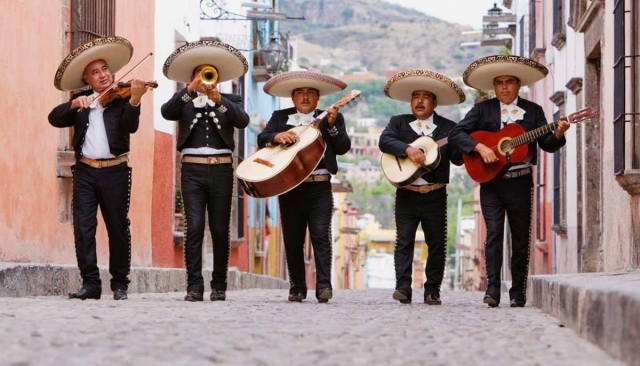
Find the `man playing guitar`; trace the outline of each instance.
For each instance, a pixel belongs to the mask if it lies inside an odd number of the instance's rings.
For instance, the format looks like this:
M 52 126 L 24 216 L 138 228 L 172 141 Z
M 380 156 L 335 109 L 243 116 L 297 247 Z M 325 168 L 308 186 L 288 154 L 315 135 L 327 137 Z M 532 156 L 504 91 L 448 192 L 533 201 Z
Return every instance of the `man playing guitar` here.
M 349 151 L 352 144 L 346 131 L 344 119 L 336 107 L 328 107 L 326 119 L 319 123 L 318 128 L 326 145 L 324 156 L 315 169 L 302 183 L 285 193 L 279 195 L 279 202 L 286 257 L 290 280 L 288 301 L 299 302 L 306 298 L 307 290 L 305 277 L 304 248 L 306 233 L 308 228 L 316 264 L 316 285 L 315 294 L 318 301 L 325 304 L 332 296 L 331 272 L 332 254 L 332 246 L 330 235 L 333 201 L 330 178 L 332 174 L 336 174 L 338 169 L 336 155 L 342 155 Z M 259 147 L 288 146 L 297 143 L 299 136 L 291 129 L 311 124 L 320 113 L 317 109 L 319 97 L 337 92 L 346 88 L 346 84 L 340 80 L 317 72 L 303 71 L 290 71 L 275 76 L 266 83 L 263 89 L 269 95 L 283 97 L 291 97 L 294 107 L 275 111 L 264 130 L 257 137 Z
M 565 120 L 560 120 L 556 131 L 542 135 L 529 144 L 530 159 L 510 164 L 508 170 L 501 178 L 480 184 L 480 201 L 487 232 L 485 251 L 486 267 L 488 280 L 484 303 L 496 308 L 500 302 L 501 274 L 505 214 L 506 212 L 511 230 L 512 253 L 511 262 L 512 286 L 509 292 L 511 307 L 523 307 L 526 302 L 526 287 L 528 271 L 532 201 L 533 191 L 532 166 L 537 163 L 536 144 L 544 151 L 554 152 L 566 144 L 564 134 L 571 124 Z M 450 133 L 448 142 L 465 154 L 479 154 L 484 164 L 488 169 L 500 160 L 495 146 L 488 146 L 470 137 L 473 132 L 478 131 L 496 132 L 512 123 L 517 123 L 527 132 L 548 124 L 541 106 L 517 96 L 521 86 L 532 84 L 546 77 L 548 70 L 542 65 L 532 60 L 517 56 L 496 55 L 482 58 L 471 64 L 463 74 L 464 83 L 476 89 L 494 89 L 496 97 L 475 105 Z M 502 159 L 510 160 L 508 152 Z
M 440 288 L 443 278 L 446 256 L 447 216 L 447 198 L 446 185 L 449 181 L 450 161 L 457 165 L 462 165 L 461 155 L 446 144 L 440 147 L 440 161 L 436 168 L 423 174 L 411 184 L 396 190 L 395 215 L 397 237 L 394 255 L 396 277 L 396 288 L 392 298 L 404 304 L 411 303 L 413 262 L 416 230 L 421 223 L 429 253 L 425 270 L 426 280 L 424 287 L 424 302 L 430 305 L 441 305 Z M 394 115 L 380 137 L 379 146 L 383 153 L 391 154 L 398 158 L 408 158 L 416 165 L 424 165 L 427 152 L 409 144 L 422 136 L 428 136 L 434 139 L 444 139 L 456 124 L 434 112 L 438 105 L 452 105 L 462 103 L 465 99 L 464 93 L 449 77 L 427 70 L 408 70 L 397 74 L 387 81 L 384 90 L 388 97 L 410 103 L 412 114 Z

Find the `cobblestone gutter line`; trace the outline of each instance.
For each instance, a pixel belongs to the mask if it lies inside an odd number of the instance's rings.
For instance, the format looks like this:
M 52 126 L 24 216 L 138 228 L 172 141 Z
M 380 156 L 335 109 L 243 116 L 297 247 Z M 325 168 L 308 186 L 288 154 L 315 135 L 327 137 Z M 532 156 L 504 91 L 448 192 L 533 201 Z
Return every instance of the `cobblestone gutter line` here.
M 601 348 L 610 355 L 631 365 L 640 365 L 640 272 L 627 272 L 625 273 L 600 273 L 536 276 L 530 277 L 529 299 L 532 305 L 559 319 L 567 326 L 577 331 L 580 335 Z
M 0 297 L 51 296 L 65 295 L 70 291 L 77 291 L 81 285 L 78 267 L 63 265 L 32 264 L 0 263 Z M 178 292 L 186 291 L 186 278 L 184 269 L 175 269 L 135 267 L 131 269 L 129 293 Z M 235 270 L 230 270 L 228 274 L 228 290 L 237 290 L 254 288 L 267 289 L 289 289 L 288 283 L 282 279 L 242 272 Z M 109 283 L 110 275 L 107 269 L 101 267 L 100 271 L 103 293 L 107 294 L 111 293 Z M 211 271 L 205 271 L 204 275 L 206 291 L 210 291 L 209 284 L 211 277 Z

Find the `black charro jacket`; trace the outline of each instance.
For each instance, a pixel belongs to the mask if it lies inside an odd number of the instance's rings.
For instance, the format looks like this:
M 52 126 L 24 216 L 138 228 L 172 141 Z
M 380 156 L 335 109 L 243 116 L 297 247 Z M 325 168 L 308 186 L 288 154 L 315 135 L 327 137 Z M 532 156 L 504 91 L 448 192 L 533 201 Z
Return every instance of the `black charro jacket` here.
M 409 145 L 411 143 L 420 137 L 411 127 L 409 124 L 417 119 L 413 114 L 404 114 L 392 117 L 381 135 L 379 142 L 379 147 L 382 152 L 394 155 L 402 158 L 406 157 L 405 151 Z M 423 174 L 422 178 L 431 183 L 449 183 L 450 167 L 450 162 L 458 166 L 462 164 L 462 157 L 459 151 L 452 148 L 450 144 L 445 144 L 440 149 L 441 161 L 433 171 Z M 443 117 L 434 112 L 433 121 L 436 127 L 431 137 L 437 141 L 447 137 L 456 124 L 454 122 Z
M 219 121 L 220 129 L 218 130 L 226 145 L 233 151 L 235 148 L 234 136 L 235 128 L 241 129 L 246 127 L 249 123 L 249 117 L 245 111 L 241 96 L 231 94 L 221 93 L 221 103 L 212 107 L 207 106 L 205 111 L 214 110 Z M 192 101 L 186 102 L 182 98 L 188 92 L 186 87 L 175 93 L 173 97 L 161 107 L 161 113 L 164 119 L 178 121 L 177 151 L 181 151 L 189 136 L 192 131 L 190 127 L 193 120 L 199 111 L 194 107 Z M 194 92 L 190 96 L 194 98 L 198 95 Z
M 111 154 L 115 156 L 121 155 L 130 151 L 130 134 L 136 132 L 139 126 L 140 106 L 136 107 L 132 106 L 129 102 L 130 97 L 123 99 L 116 99 L 106 105 L 104 110 L 103 117 Z M 72 101 L 79 96 L 88 96 L 94 93 L 91 89 L 75 94 L 69 102 L 63 103 L 53 109 L 50 113 L 48 117 L 49 122 L 52 126 L 60 128 L 69 127 L 74 127 L 74 134 L 72 140 L 72 144 L 75 152 L 76 160 L 82 158 L 82 148 L 87 130 L 89 125 L 89 108 L 80 111 L 70 108 Z

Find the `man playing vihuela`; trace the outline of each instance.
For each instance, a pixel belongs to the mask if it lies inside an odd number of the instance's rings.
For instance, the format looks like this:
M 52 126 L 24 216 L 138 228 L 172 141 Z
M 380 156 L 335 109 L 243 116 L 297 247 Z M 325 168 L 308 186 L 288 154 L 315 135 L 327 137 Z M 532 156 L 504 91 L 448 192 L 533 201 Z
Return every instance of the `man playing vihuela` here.
M 462 164 L 461 154 L 445 144 L 438 148 L 441 161 L 431 170 L 424 173 L 409 185 L 397 189 L 395 202 L 396 242 L 394 257 L 396 277 L 396 286 L 393 299 L 405 304 L 412 303 L 412 279 L 416 230 L 421 224 L 428 250 L 428 256 L 425 270 L 426 280 L 424 284 L 424 302 L 430 305 L 441 305 L 440 289 L 445 271 L 447 228 L 447 195 L 446 186 L 449 182 L 450 162 L 458 166 Z M 398 73 L 388 80 L 384 88 L 385 94 L 390 98 L 410 103 L 411 114 L 394 115 L 380 137 L 379 146 L 382 152 L 394 155 L 399 158 L 409 158 L 417 167 L 426 164 L 427 152 L 423 147 L 411 145 L 415 140 L 425 136 L 436 141 L 446 138 L 455 125 L 453 121 L 446 119 L 435 112 L 437 105 L 454 105 L 464 102 L 465 96 L 462 90 L 449 77 L 427 70 L 409 70 Z

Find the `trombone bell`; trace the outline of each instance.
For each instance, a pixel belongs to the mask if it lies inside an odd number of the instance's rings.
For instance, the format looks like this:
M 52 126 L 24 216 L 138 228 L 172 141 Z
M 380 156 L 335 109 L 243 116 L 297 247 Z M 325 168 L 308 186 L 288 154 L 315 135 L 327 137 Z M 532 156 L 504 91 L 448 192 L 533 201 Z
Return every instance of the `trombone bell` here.
M 215 68 L 208 66 L 203 68 L 200 72 L 199 76 L 203 83 L 206 84 L 210 85 L 216 83 L 218 79 L 218 74 Z

